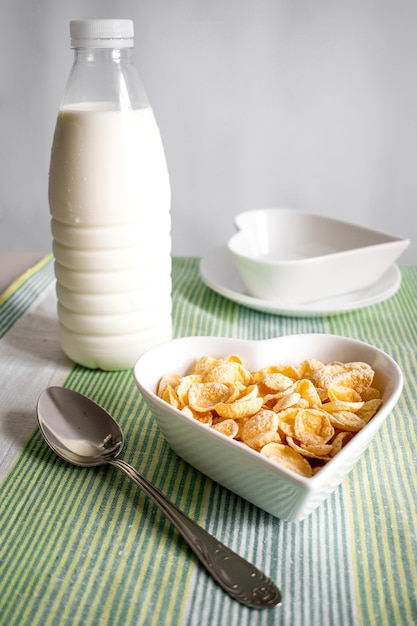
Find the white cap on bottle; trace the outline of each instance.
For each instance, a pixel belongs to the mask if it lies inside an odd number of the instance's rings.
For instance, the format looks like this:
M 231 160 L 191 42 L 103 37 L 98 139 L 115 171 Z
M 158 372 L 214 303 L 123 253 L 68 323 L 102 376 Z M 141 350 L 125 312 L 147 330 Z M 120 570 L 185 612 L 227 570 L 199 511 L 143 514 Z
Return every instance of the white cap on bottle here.
M 88 48 L 92 47 L 99 48 L 120 48 L 133 47 L 134 43 L 134 27 L 132 19 L 88 19 L 86 20 L 74 20 L 70 22 L 71 47 L 76 48 Z

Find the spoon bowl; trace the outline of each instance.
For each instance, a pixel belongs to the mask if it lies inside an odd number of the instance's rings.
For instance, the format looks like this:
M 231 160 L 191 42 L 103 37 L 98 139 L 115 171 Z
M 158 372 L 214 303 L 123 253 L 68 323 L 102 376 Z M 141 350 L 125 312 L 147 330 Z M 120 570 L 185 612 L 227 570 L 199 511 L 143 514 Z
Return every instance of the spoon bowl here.
M 182 512 L 145 478 L 126 462 L 118 458 L 123 447 L 124 437 L 120 427 L 107 411 L 87 397 L 72 390 L 59 387 L 49 387 L 42 392 L 37 402 L 37 414 L 39 426 L 44 438 L 53 451 L 65 460 L 79 466 L 88 467 L 109 464 L 118 468 L 131 478 L 153 501 L 173 524 L 214 579 L 231 597 L 243 604 L 252 608 L 271 608 L 281 603 L 281 595 L 279 590 L 271 580 L 254 566 L 221 543 Z
M 119 425 L 102 407 L 83 395 L 68 389 L 57 387 L 51 387 L 43 391 L 38 401 L 38 420 L 41 431 L 45 439 L 54 452 L 67 461 L 79 466 L 88 467 L 97 466 L 117 457 L 122 450 L 124 443 L 124 435 Z

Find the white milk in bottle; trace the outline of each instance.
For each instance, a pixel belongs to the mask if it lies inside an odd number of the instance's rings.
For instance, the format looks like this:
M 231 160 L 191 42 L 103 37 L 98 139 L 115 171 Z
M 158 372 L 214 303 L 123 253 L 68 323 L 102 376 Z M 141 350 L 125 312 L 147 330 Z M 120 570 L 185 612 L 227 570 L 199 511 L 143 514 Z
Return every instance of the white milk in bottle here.
M 165 157 L 158 127 L 129 56 L 133 42 L 133 23 L 129 20 L 88 20 L 71 23 L 72 44 L 75 50 L 75 59 L 57 121 L 51 155 L 49 195 L 57 287 L 59 329 L 62 348 L 71 359 L 86 367 L 114 370 L 131 368 L 141 353 L 156 344 L 171 338 L 171 276 L 170 189 Z

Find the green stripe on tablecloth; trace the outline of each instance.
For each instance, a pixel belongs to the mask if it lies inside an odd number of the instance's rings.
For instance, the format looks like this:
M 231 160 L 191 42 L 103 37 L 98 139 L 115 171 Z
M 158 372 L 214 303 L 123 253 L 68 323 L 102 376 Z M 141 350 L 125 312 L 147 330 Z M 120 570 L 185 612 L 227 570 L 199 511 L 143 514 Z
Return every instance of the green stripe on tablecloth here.
M 360 460 L 346 481 L 347 492 L 350 502 L 353 557 L 357 584 L 356 591 L 361 609 L 361 622 L 364 626 L 370 623 L 387 624 L 412 624 L 417 622 L 416 592 L 417 588 L 416 545 L 415 535 L 417 518 L 416 461 L 417 435 L 415 382 L 417 369 L 416 354 L 416 318 L 417 284 L 415 268 L 404 267 L 402 271 L 403 283 L 401 290 L 393 297 L 375 307 L 360 310 L 353 316 L 344 315 L 328 319 L 329 331 L 372 343 L 392 356 L 401 367 L 405 381 L 402 397 L 366 454 Z M 393 599 L 387 612 L 387 596 Z M 369 585 L 368 580 L 373 580 L 373 586 Z M 402 601 L 394 601 L 396 595 Z
M 413 383 L 416 371 L 415 302 L 417 269 L 403 268 L 403 287 L 394 298 L 368 309 L 329 318 L 286 318 L 252 311 L 215 294 L 199 280 L 197 259 L 173 259 L 173 309 L 174 335 L 218 335 L 257 339 L 301 332 L 332 332 L 360 338 L 387 351 L 402 365 L 406 383 L 401 401 L 347 480 L 317 511 L 298 525 L 281 522 L 202 476 L 170 451 L 136 389 L 131 372 L 94 372 L 75 365 L 64 384 L 87 395 L 111 412 L 125 431 L 126 441 L 123 456 L 190 515 L 226 543 L 267 572 L 282 588 L 285 604 L 275 611 L 252 611 L 230 600 L 209 578 L 172 527 L 128 478 L 113 468 L 82 469 L 69 466 L 51 452 L 36 429 L 1 486 L 0 554 L 0 623 L 12 626 L 103 626 L 171 625 L 296 626 L 411 623 L 416 610 L 415 478 L 416 402 Z M 35 274 L 16 293 L 17 299 L 5 316 L 7 330 L 33 299 L 39 280 L 51 281 L 50 267 Z M 26 289 L 23 306 L 18 297 Z

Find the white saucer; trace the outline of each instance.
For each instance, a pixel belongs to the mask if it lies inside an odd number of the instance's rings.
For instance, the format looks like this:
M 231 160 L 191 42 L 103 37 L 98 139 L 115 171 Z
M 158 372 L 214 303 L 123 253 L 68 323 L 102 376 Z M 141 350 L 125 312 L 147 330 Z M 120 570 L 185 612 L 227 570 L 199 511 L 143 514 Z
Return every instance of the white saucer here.
M 276 300 L 263 300 L 252 297 L 245 293 L 245 289 L 226 246 L 221 246 L 210 251 L 204 255 L 200 262 L 200 274 L 204 283 L 213 290 L 233 301 L 252 309 L 268 313 L 296 317 L 310 317 L 336 314 L 354 310 L 384 301 L 396 293 L 401 285 L 401 273 L 397 265 L 392 265 L 378 281 L 370 287 L 329 299 L 301 304 L 292 303 Z

